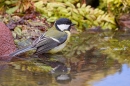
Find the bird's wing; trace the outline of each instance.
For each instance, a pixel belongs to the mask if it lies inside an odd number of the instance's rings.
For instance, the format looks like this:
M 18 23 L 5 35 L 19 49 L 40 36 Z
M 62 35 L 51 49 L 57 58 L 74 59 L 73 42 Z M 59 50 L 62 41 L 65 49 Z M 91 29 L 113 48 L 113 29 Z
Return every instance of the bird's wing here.
M 65 42 L 67 38 L 67 35 L 65 34 L 61 36 L 57 39 L 54 37 L 48 37 L 41 35 L 43 36 L 41 36 L 37 39 L 36 40 L 33 44 L 33 46 L 37 48 L 36 53 L 37 54 L 47 53 L 48 51 L 52 49 Z

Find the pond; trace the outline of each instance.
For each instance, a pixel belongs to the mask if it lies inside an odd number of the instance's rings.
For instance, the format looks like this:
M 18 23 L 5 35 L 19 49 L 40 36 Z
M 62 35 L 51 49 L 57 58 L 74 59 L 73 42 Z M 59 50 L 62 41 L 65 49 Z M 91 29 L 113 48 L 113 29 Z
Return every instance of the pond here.
M 67 58 L 66 59 L 62 53 L 57 55 L 52 55 L 53 59 L 47 58 L 41 58 L 42 56 L 38 58 L 34 57 L 25 58 L 17 57 L 14 58 L 10 61 L 0 61 L 0 86 L 129 86 L 130 82 L 130 67 L 129 60 L 130 62 L 129 49 L 129 34 L 125 33 L 120 33 L 115 32 L 117 33 L 98 33 L 98 37 L 97 34 L 87 34 L 87 36 L 90 35 L 94 37 L 96 37 L 88 40 L 88 42 L 94 45 L 93 47 L 89 45 L 89 50 L 88 47 L 85 53 L 81 53 L 75 57 Z M 110 34 L 114 35 L 113 36 L 112 38 Z M 58 60 L 54 60 L 55 57 Z M 97 40 L 95 42 L 94 38 L 95 39 Z
M 109 75 L 102 79 L 98 82 L 94 82 L 93 85 L 94 86 L 111 86 L 109 85 L 114 86 L 129 86 L 130 82 L 129 84 L 130 80 L 130 75 L 129 77 L 130 73 L 130 68 L 127 64 L 123 64 L 120 70 L 122 70 L 111 75 Z

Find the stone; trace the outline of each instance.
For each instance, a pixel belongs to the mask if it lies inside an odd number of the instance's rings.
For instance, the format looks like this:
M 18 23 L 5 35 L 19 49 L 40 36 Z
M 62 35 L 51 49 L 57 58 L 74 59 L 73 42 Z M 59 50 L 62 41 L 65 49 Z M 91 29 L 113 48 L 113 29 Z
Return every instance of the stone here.
M 16 46 L 15 46 L 13 37 L 11 32 L 7 26 L 2 22 L 0 22 L 0 59 L 5 56 L 8 56 L 16 50 Z

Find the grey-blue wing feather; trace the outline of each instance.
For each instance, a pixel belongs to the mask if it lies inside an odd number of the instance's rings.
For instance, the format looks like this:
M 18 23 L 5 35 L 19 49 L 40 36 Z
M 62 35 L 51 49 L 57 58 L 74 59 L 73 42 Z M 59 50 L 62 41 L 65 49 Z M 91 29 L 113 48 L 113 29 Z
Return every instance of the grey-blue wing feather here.
M 65 34 L 59 38 L 57 39 L 62 43 L 58 43 L 60 44 L 64 43 L 67 39 L 67 34 Z
M 56 42 L 54 39 L 55 39 L 57 38 L 52 39 L 54 38 L 49 37 L 45 37 L 47 38 L 43 40 L 38 42 L 35 46 L 36 48 L 37 46 L 37 49 L 35 53 L 35 54 L 39 54 L 46 53 L 50 50 L 58 46 L 66 41 L 67 37 L 67 35 L 62 35 L 64 36 L 59 37 Z

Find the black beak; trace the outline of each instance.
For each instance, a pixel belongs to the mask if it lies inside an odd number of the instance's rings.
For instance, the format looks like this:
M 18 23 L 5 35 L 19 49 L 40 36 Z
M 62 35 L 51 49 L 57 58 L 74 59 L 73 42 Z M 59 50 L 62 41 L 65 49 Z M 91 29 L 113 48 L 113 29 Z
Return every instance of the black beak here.
M 73 24 L 72 22 L 71 26 L 73 26 L 77 24 Z

